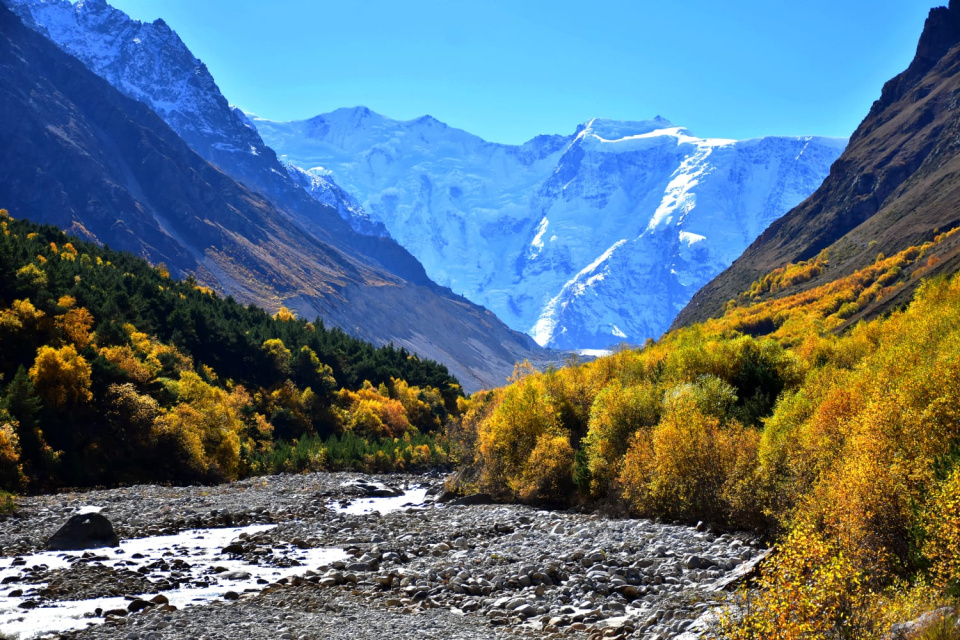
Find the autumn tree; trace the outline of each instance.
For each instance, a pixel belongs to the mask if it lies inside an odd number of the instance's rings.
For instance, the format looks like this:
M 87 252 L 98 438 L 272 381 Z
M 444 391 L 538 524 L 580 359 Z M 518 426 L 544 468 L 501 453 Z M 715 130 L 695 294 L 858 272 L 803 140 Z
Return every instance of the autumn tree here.
M 59 407 L 74 403 L 88 402 L 93 397 L 90 391 L 91 381 L 91 369 L 85 358 L 77 353 L 76 348 L 72 345 L 66 345 L 58 349 L 48 346 L 43 346 L 38 350 L 35 362 L 29 371 L 29 376 L 38 393 L 49 402 Z

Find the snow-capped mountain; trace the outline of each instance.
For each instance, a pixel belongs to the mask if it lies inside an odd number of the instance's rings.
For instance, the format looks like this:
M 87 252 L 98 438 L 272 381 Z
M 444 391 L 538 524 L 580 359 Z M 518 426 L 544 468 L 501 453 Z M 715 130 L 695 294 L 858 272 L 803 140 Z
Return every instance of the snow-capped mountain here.
M 196 58 L 175 32 L 161 19 L 148 23 L 135 20 L 101 0 L 3 0 L 27 25 L 45 36 L 124 94 L 149 106 L 195 151 L 236 179 L 285 205 L 299 185 L 321 202 L 335 209 L 360 234 L 386 236 L 385 228 L 371 221 L 354 200 L 348 198 L 329 176 L 321 175 L 305 178 L 295 171 L 291 177 L 240 110 L 231 107 L 203 62 Z
M 819 186 L 847 140 L 816 137 L 769 137 L 742 141 L 700 138 L 660 117 L 640 123 L 593 119 L 568 136 L 539 136 L 520 146 L 494 144 L 428 117 L 398 122 L 361 107 L 337 110 L 305 121 L 277 122 L 251 117 L 264 140 L 285 160 L 314 175 L 330 175 L 423 264 L 430 278 L 491 309 L 511 327 L 530 333 L 541 345 L 567 349 L 603 348 L 622 341 L 638 343 L 661 334 L 698 288 L 731 264 L 768 225 L 803 200 Z

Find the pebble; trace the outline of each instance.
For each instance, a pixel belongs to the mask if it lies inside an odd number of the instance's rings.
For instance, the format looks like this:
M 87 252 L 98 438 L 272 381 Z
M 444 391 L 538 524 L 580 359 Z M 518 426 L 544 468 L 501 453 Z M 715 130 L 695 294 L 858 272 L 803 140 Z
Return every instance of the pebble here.
M 223 549 L 234 560 L 282 565 L 290 548 L 341 547 L 350 558 L 327 566 L 305 567 L 298 577 L 268 585 L 256 593 L 227 592 L 217 604 L 162 611 L 164 595 L 132 601 L 126 610 L 109 611 L 115 622 L 63 634 L 63 638 L 90 639 L 125 637 L 136 631 L 142 639 L 149 623 L 189 632 L 162 637 L 228 638 L 381 638 L 386 628 L 392 637 L 431 638 L 550 637 L 674 637 L 706 611 L 722 605 L 727 593 L 712 591 L 713 584 L 762 551 L 755 539 L 745 534 L 717 536 L 706 529 L 569 511 L 546 511 L 520 505 L 432 503 L 385 513 L 351 514 L 338 511 L 337 505 L 363 496 L 369 486 L 425 483 L 440 486 L 440 477 L 381 476 L 365 480 L 358 474 L 312 474 L 257 478 L 215 487 L 140 487 L 26 498 L 19 516 L 8 520 L 0 534 L 0 554 L 27 554 L 69 514 L 86 505 L 103 506 L 122 538 L 166 534 L 184 529 L 272 522 L 278 527 L 240 538 Z M 241 580 L 250 576 L 246 571 L 223 571 L 219 577 Z M 149 591 L 125 587 L 123 595 Z

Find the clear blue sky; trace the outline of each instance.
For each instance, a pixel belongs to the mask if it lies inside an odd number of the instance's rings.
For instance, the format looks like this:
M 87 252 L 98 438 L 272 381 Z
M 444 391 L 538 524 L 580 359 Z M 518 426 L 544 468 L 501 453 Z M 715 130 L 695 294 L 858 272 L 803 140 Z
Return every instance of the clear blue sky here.
M 363 105 L 392 118 L 407 119 L 427 114 L 495 142 L 519 143 L 541 133 L 568 133 L 589 118 L 643 119 L 659 114 L 701 136 L 741 138 L 772 134 L 849 136 L 878 96 L 883 82 L 907 67 L 932 0 L 661 0 L 603 1 L 459 0 L 110 0 L 114 5 L 141 21 L 163 17 L 207 65 L 230 102 L 272 120 L 302 119 L 340 107 Z

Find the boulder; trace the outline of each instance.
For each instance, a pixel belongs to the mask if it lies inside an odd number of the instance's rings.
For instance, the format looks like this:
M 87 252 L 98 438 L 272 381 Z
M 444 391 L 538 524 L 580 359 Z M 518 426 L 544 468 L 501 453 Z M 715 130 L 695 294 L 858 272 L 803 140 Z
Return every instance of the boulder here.
M 922 636 L 924 632 L 947 620 L 950 624 L 960 626 L 960 622 L 954 621 L 957 611 L 951 607 L 942 607 L 926 613 L 916 619 L 908 622 L 893 625 L 883 640 L 913 640 Z
M 453 500 L 447 503 L 454 506 L 463 506 L 478 505 L 495 504 L 491 494 L 481 493 L 464 496 Z
M 109 520 L 100 513 L 86 513 L 72 516 L 46 543 L 49 550 L 77 550 L 104 547 L 112 547 L 119 546 L 119 538 Z
M 435 502 L 440 503 L 446 503 L 456 499 L 458 497 L 457 493 L 445 489 L 441 489 L 435 496 Z
M 396 497 L 405 494 L 402 489 L 391 487 L 382 483 L 359 479 L 357 480 L 349 481 L 342 484 L 343 488 L 352 488 L 358 491 L 364 497 L 372 498 L 391 497 Z

